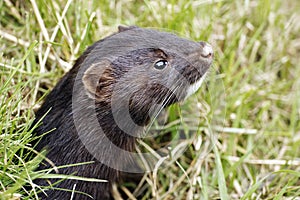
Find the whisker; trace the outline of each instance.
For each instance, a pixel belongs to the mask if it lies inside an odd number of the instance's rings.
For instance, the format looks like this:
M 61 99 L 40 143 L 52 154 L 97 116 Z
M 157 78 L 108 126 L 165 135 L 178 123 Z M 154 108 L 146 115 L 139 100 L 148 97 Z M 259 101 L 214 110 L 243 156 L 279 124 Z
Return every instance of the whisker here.
M 158 115 L 159 115 L 166 105 L 170 99 L 171 99 L 172 95 L 166 95 L 165 99 L 163 101 L 162 106 L 160 106 L 158 111 L 157 111 L 155 115 L 151 120 L 151 121 L 147 127 L 146 132 L 147 134 L 153 124 Z M 178 85 L 176 84 L 181 80 L 180 78 L 179 80 L 175 82 L 175 86 L 176 85 L 178 86 L 175 87 L 173 91 L 170 91 L 176 94 L 176 91 L 180 88 L 182 87 L 183 83 L 182 81 L 180 85 Z

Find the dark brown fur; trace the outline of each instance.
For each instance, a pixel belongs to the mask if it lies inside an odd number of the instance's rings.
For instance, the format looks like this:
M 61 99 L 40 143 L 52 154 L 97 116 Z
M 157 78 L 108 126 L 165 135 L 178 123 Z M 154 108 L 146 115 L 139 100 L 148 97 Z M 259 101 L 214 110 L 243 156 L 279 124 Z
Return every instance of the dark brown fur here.
M 204 43 L 199 43 L 180 38 L 172 34 L 134 27 L 121 27 L 119 32 L 102 40 L 97 42 L 86 50 L 82 56 L 78 59 L 73 67 L 59 82 L 46 99 L 44 103 L 37 113 L 35 123 L 39 121 L 45 113 L 49 112 L 43 119 L 41 124 L 35 131 L 38 136 L 53 129 L 50 133 L 45 135 L 35 149 L 40 150 L 47 148 L 47 157 L 57 166 L 82 162 L 95 161 L 91 164 L 59 169 L 59 173 L 108 180 L 107 184 L 72 180 L 65 180 L 54 186 L 72 190 L 76 183 L 75 190 L 84 192 L 91 195 L 95 199 L 111 199 L 111 184 L 120 181 L 122 168 L 135 162 L 132 158 L 121 153 L 110 151 L 106 143 L 102 138 L 106 136 L 114 145 L 129 152 L 134 152 L 136 138 L 139 137 L 151 118 L 152 112 L 158 112 L 161 107 L 166 107 L 171 104 L 184 99 L 187 95 L 187 89 L 204 75 L 212 62 L 212 55 L 201 56 Z M 56 190 L 47 190 L 47 196 L 40 194 L 42 199 L 69 199 L 72 193 Z M 166 69 L 158 70 L 153 67 L 158 60 L 167 60 L 169 65 Z M 97 122 L 103 131 L 103 135 L 99 132 L 89 115 L 94 112 L 97 117 Z M 87 195 L 75 194 L 74 199 L 90 199 Z M 43 169 L 52 167 L 45 161 L 38 169 Z M 47 185 L 46 181 L 39 179 L 34 182 L 41 185 Z M 116 121 L 115 114 L 120 122 L 123 127 L 120 128 Z M 132 126 L 131 119 L 138 126 Z M 130 116 L 125 115 L 128 109 Z

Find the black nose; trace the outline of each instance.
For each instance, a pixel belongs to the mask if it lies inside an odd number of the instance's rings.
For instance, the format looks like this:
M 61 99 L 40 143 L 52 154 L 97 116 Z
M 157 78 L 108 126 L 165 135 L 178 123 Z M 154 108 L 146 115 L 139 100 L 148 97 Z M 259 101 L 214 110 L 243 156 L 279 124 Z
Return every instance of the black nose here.
M 202 48 L 202 51 L 201 56 L 205 58 L 213 58 L 214 55 L 213 50 L 211 45 L 205 42 L 201 41 L 199 43 Z

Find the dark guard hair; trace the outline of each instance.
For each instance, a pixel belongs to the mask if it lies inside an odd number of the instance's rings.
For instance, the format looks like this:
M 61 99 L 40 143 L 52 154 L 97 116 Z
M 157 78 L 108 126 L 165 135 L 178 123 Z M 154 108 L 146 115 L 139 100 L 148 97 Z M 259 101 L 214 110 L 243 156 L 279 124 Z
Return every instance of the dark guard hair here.
M 111 188 L 113 182 L 120 182 L 121 172 L 136 173 L 144 172 L 142 168 L 134 167 L 135 157 L 134 151 L 136 139 L 140 137 L 144 128 L 156 114 L 169 105 L 184 99 L 199 88 L 199 84 L 212 62 L 213 54 L 211 47 L 203 42 L 195 42 L 180 38 L 173 34 L 135 27 L 119 27 L 119 32 L 97 42 L 86 50 L 82 56 L 78 59 L 73 67 L 59 82 L 48 96 L 42 106 L 36 114 L 35 124 L 49 111 L 43 120 L 41 125 L 35 130 L 36 134 L 40 135 L 53 129 L 55 130 L 45 135 L 37 145 L 36 150 L 47 149 L 47 157 L 57 166 L 84 162 L 95 161 L 91 164 L 83 165 L 59 169 L 59 174 L 74 174 L 79 176 L 109 180 L 103 183 L 88 182 L 75 180 L 65 180 L 54 186 L 71 190 L 76 183 L 75 190 L 89 194 L 95 199 L 112 199 Z M 60 190 L 47 190 L 47 195 L 41 194 L 41 199 L 70 199 L 71 193 Z M 89 196 L 76 193 L 73 199 L 90 199 Z M 47 185 L 50 183 L 42 179 L 37 179 L 35 183 L 41 185 Z M 45 162 L 39 166 L 39 170 L 51 167 L 49 163 Z M 48 179 L 52 184 L 55 180 Z

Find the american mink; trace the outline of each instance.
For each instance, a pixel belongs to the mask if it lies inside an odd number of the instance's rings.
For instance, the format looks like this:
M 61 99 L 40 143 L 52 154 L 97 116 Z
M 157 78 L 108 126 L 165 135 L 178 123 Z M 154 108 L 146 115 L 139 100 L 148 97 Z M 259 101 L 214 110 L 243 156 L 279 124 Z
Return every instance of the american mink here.
M 42 122 L 35 131 L 38 136 L 53 130 L 44 136 L 35 148 L 39 151 L 46 148 L 48 158 L 57 166 L 92 161 L 94 163 L 90 164 L 62 168 L 58 170 L 60 174 L 73 174 L 77 176 L 109 180 L 107 182 L 101 183 L 72 180 L 64 180 L 54 186 L 72 190 L 76 184 L 75 190 L 87 193 L 95 199 L 112 199 L 111 190 L 112 184 L 120 182 L 122 173 L 134 173 L 141 172 L 139 167 L 135 167 L 135 143 L 138 138 L 142 137 L 143 131 L 150 121 L 161 109 L 186 98 L 199 88 L 203 79 L 213 60 L 213 51 L 210 45 L 204 42 L 196 42 L 187 40 L 170 33 L 130 26 L 131 27 L 120 27 L 118 32 L 101 40 L 90 46 L 76 62 L 73 67 L 59 82 L 47 97 L 41 108 L 37 111 L 35 123 Z M 47 190 L 47 195 L 40 194 L 41 199 L 70 199 L 72 193 L 60 190 Z M 73 199 L 91 199 L 91 197 L 76 192 Z M 51 167 L 50 163 L 45 162 L 39 165 L 39 169 L 45 169 Z M 34 182 L 39 185 L 47 185 L 50 183 L 42 179 L 38 179 Z

